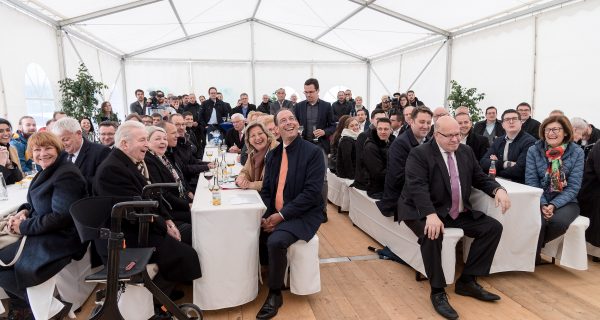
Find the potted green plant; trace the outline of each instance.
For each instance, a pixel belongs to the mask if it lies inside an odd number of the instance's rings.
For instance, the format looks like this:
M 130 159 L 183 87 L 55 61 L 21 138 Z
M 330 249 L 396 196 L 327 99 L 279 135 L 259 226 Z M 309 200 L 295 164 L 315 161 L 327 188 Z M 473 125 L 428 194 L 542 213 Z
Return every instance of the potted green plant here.
M 453 112 L 460 106 L 464 106 L 468 107 L 472 122 L 477 122 L 483 118 L 483 113 L 481 109 L 477 105 L 480 101 L 484 99 L 486 93 L 477 93 L 477 88 L 463 88 L 456 80 L 451 80 L 451 90 L 450 94 L 447 98 L 450 107 Z
M 78 72 L 75 79 L 67 78 L 59 81 L 59 87 L 61 94 L 62 111 L 64 111 L 68 116 L 79 120 L 84 117 L 93 118 L 97 111 L 96 105 L 99 103 L 95 96 L 97 94 L 101 94 L 103 89 L 109 88 L 104 83 L 95 81 L 89 72 L 85 64 L 81 63 L 78 68 Z

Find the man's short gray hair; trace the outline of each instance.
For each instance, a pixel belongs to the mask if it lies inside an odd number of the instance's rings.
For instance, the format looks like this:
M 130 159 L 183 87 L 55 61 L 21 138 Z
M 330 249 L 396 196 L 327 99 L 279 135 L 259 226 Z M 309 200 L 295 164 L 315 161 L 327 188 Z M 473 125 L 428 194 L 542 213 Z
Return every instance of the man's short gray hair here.
M 588 128 L 588 124 L 583 118 L 577 117 L 575 117 L 571 119 L 571 124 L 574 130 L 575 129 L 579 129 L 584 130 Z
M 54 123 L 51 130 L 53 134 L 58 135 L 62 134 L 64 132 L 76 133 L 78 131 L 82 131 L 80 123 L 76 119 L 68 117 L 66 117 L 58 120 Z
M 231 118 L 232 121 L 237 119 L 238 117 L 241 120 L 245 120 L 244 116 L 242 116 L 244 115 L 240 113 L 236 113 L 232 115 Z
M 120 125 L 116 132 L 114 137 L 115 141 L 114 146 L 115 144 L 115 148 L 119 148 L 121 142 L 124 141 L 128 141 L 131 137 L 131 131 L 134 129 L 140 129 L 144 130 L 146 129 L 145 125 L 140 122 L 133 120 L 129 120 Z

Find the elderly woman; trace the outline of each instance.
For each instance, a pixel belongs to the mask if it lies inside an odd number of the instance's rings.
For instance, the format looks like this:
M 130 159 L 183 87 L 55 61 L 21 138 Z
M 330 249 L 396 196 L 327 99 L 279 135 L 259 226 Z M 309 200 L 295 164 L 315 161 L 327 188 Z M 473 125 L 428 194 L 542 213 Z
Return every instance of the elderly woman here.
M 108 101 L 104 101 L 101 105 L 101 109 L 97 116 L 95 118 L 97 124 L 99 124 L 104 121 L 112 121 L 116 123 L 120 122 L 118 118 L 117 114 L 112 111 L 112 106 L 110 102 Z
M 540 262 L 539 253 L 544 244 L 564 234 L 571 223 L 576 219 L 581 211 L 577 202 L 577 196 L 581 186 L 584 166 L 584 151 L 573 142 L 573 129 L 568 119 L 563 116 L 552 116 L 544 120 L 539 129 L 539 135 L 543 138 L 530 147 L 527 153 L 525 176 L 525 181 L 527 185 L 540 188 L 544 191 L 541 198 L 540 208 L 542 223 L 538 244 L 538 262 Z
M 71 204 L 87 195 L 85 181 L 76 166 L 67 160 L 67 154 L 63 152 L 60 140 L 53 134 L 46 132 L 33 134 L 28 140 L 28 152 L 32 153 L 34 160 L 42 169 L 31 182 L 27 196 L 27 202 L 19 207 L 17 214 L 9 219 L 7 226 L 9 232 L 28 236 L 20 256 L 13 266 L 0 268 L 0 286 L 12 297 L 9 319 L 27 319 L 29 312 L 26 302 L 26 288 L 41 284 L 59 272 L 74 258 L 81 258 L 86 248 L 81 243 L 69 212 Z M 0 250 L 0 259 L 6 264 L 14 258 L 22 239 Z M 63 311 L 68 311 L 66 305 Z
M 337 148 L 337 155 L 336 159 L 337 163 L 336 168 L 336 175 L 341 178 L 354 179 L 356 164 L 355 147 L 357 138 L 360 133 L 358 120 L 355 118 L 348 118 L 345 122 Z
M 7 184 L 13 184 L 22 180 L 23 176 L 16 148 L 10 145 L 12 126 L 8 120 L 0 118 L 0 170 Z
M 87 140 L 90 142 L 96 142 L 97 140 L 95 133 L 94 128 L 90 119 L 86 117 L 85 117 L 80 120 L 80 124 L 82 131 L 82 136 Z
M 148 142 L 149 152 L 146 153 L 144 160 L 148 169 L 149 177 L 151 183 L 177 183 L 179 186 L 178 190 L 170 190 L 162 195 L 167 203 L 162 208 L 169 208 L 172 210 L 164 210 L 165 218 L 168 226 L 172 220 L 182 233 L 182 228 L 189 228 L 184 223 L 191 224 L 190 207 L 189 205 L 193 198 L 193 194 L 189 190 L 185 183 L 181 178 L 181 174 L 167 158 L 165 154 L 168 146 L 167 133 L 162 127 L 150 126 L 146 128 L 148 135 Z M 183 233 L 181 236 L 181 240 L 191 245 L 191 232 L 189 232 L 189 239 Z
M 248 160 L 236 180 L 237 185 L 244 189 L 252 189 L 260 191 L 262 187 L 266 154 L 271 150 L 278 146 L 278 143 L 269 131 L 266 130 L 262 123 L 254 122 L 249 125 L 246 130 L 246 144 L 248 147 L 249 153 Z

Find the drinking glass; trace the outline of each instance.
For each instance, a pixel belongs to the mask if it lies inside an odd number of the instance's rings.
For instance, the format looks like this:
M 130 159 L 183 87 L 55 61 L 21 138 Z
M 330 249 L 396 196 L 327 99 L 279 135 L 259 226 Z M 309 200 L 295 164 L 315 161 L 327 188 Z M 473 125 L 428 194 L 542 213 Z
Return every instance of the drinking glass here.
M 204 177 L 208 182 L 208 186 L 206 186 L 210 189 L 211 180 L 212 180 L 214 175 L 213 174 L 212 170 L 208 169 L 210 170 L 203 172 Z
M 313 142 L 316 142 L 314 143 L 318 142 L 318 138 L 315 136 L 314 135 L 314 131 L 318 130 L 317 129 L 315 125 L 312 126 L 313 138 Z
M 304 130 L 304 128 L 301 124 L 298 128 L 298 132 L 301 137 Z

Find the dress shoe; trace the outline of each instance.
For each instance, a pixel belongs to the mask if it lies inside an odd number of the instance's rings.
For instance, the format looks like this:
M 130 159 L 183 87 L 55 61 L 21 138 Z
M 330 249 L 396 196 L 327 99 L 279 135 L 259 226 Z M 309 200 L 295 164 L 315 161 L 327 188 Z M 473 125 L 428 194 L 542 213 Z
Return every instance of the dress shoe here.
M 458 315 L 456 311 L 452 307 L 449 303 L 447 295 L 445 292 L 439 292 L 441 293 L 431 294 L 431 299 L 433 306 L 437 313 L 444 317 L 444 318 L 453 320 L 454 319 L 458 319 Z
M 282 306 L 283 302 L 282 295 L 280 294 L 269 293 L 265 302 L 257 314 L 256 319 L 262 320 L 265 319 L 270 319 L 276 316 L 278 312 L 278 309 Z
M 68 319 L 68 316 L 70 311 L 72 307 L 72 303 L 67 302 L 60 300 L 63 305 L 64 305 L 60 312 L 50 319 L 57 320 L 62 320 L 66 318 Z
M 322 223 L 326 223 L 328 222 L 328 218 L 327 213 L 325 210 L 323 213 Z
M 592 259 L 593 262 L 600 262 L 600 258 L 595 256 L 593 256 Z
M 474 281 L 467 282 L 457 281 L 455 285 L 455 293 L 461 295 L 466 296 L 470 296 L 483 301 L 493 301 L 500 300 L 500 296 L 487 291 L 476 282 Z

